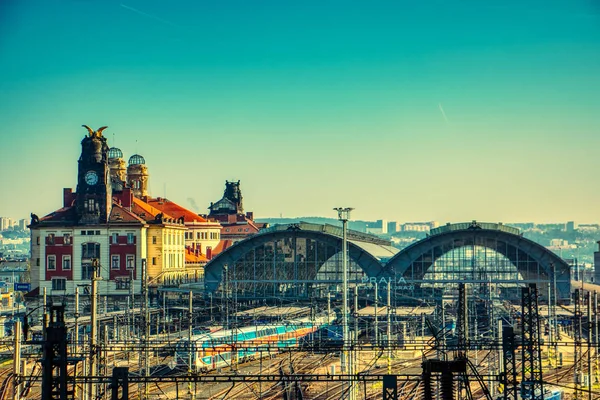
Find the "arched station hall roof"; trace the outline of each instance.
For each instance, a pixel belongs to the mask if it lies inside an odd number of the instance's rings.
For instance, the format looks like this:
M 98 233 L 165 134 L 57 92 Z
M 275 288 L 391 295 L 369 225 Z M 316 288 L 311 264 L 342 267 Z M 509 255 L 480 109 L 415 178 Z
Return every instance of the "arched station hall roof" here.
M 343 231 L 341 227 L 300 222 L 296 224 L 282 225 L 276 225 L 235 244 L 209 262 L 205 269 L 205 283 L 207 291 L 215 291 L 221 283 L 223 269 L 225 265 L 230 265 L 255 248 L 271 241 L 298 238 L 309 239 L 335 246 L 342 247 L 342 239 Z M 359 265 L 368 277 L 388 276 L 387 272 L 384 271 L 383 264 L 398 253 L 398 249 L 392 246 L 390 242 L 375 236 L 347 229 L 348 249 L 350 258 Z
M 561 257 L 534 241 L 524 238 L 518 229 L 501 224 L 491 223 L 481 223 L 474 221 L 470 223 L 450 224 L 431 230 L 428 237 L 412 244 L 396 254 L 385 266 L 396 276 L 408 278 L 405 274 L 409 274 L 411 265 L 418 260 L 423 264 L 422 270 L 418 271 L 419 276 L 411 276 L 410 279 L 422 279 L 430 266 L 439 258 L 448 252 L 459 247 L 475 245 L 489 248 L 507 257 L 519 269 L 517 258 L 525 256 L 529 260 L 537 262 L 542 268 L 544 273 L 549 279 L 555 272 L 558 296 L 562 299 L 570 299 L 570 266 Z

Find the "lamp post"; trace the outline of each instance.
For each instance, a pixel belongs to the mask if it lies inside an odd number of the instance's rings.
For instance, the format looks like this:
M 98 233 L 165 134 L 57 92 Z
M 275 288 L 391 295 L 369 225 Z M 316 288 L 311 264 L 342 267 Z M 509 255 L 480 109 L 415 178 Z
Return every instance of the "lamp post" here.
M 342 223 L 342 267 L 343 293 L 343 305 L 342 312 L 343 316 L 342 320 L 343 326 L 343 348 L 341 360 L 341 365 L 342 373 L 345 374 L 352 375 L 353 373 L 348 350 L 349 335 L 348 324 L 349 320 L 348 305 L 348 271 L 347 248 L 347 222 L 350 218 L 350 213 L 354 208 L 346 208 L 338 207 L 333 209 L 338 212 L 338 218 Z M 349 399 L 353 399 L 354 397 L 353 382 L 350 382 Z

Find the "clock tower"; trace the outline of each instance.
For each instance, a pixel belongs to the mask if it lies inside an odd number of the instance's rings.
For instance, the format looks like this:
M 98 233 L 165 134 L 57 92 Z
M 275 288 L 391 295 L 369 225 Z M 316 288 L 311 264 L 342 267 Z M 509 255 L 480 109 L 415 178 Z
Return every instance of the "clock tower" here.
M 108 127 L 102 127 L 95 131 L 85 125 L 82 125 L 88 130 L 89 134 L 85 136 L 81 143 L 82 147 L 82 151 L 78 163 L 78 182 L 76 192 L 77 197 L 76 202 L 76 210 L 78 223 L 83 224 L 100 224 L 107 223 L 110 214 L 112 203 L 112 188 L 110 182 L 108 159 L 108 153 L 109 149 L 106 139 L 101 132 Z

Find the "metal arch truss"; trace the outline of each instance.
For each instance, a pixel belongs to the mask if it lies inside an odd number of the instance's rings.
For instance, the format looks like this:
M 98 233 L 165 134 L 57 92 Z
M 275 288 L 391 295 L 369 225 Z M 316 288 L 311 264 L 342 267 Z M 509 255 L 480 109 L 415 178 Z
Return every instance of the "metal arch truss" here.
M 225 280 L 234 285 L 246 285 L 259 284 L 273 286 L 280 285 L 285 287 L 305 285 L 310 286 L 317 280 L 316 275 L 323 263 L 342 251 L 342 238 L 328 233 L 298 229 L 274 231 L 256 235 L 237 243 L 213 259 L 205 268 L 205 285 L 207 292 L 214 292 Z M 389 276 L 377 258 L 350 240 L 348 246 L 349 260 L 358 267 L 357 274 L 373 277 Z M 318 254 L 318 260 L 303 258 L 304 254 L 299 254 L 299 244 L 303 240 L 312 242 Z M 299 263 L 312 263 L 313 267 L 312 271 L 304 271 Z M 265 250 L 267 246 L 273 249 L 272 253 Z M 332 280 L 323 280 L 324 284 Z M 280 293 L 272 293 L 279 297 Z M 306 254 L 309 249 L 303 249 Z M 281 251 L 284 246 L 286 251 Z
M 553 277 L 556 281 L 557 299 L 569 301 L 570 297 L 570 266 L 560 257 L 539 244 L 520 235 L 499 230 L 485 229 L 464 229 L 451 231 L 430 236 L 407 247 L 390 259 L 386 265 L 395 276 L 402 276 L 408 281 L 418 282 L 423 279 L 429 268 L 433 266 L 442 256 L 456 249 L 476 246 L 489 249 L 507 258 L 523 277 L 525 281 L 537 281 L 542 280 L 550 282 Z

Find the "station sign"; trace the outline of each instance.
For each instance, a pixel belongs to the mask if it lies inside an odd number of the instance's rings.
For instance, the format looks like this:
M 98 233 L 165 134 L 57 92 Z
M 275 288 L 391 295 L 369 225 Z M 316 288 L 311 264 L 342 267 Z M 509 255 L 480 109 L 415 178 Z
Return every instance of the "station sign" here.
M 31 290 L 31 283 L 14 283 L 14 291 L 30 292 Z
M 364 276 L 361 280 L 361 284 L 366 284 L 384 286 L 390 285 L 392 289 L 397 290 L 410 291 L 414 291 L 414 285 L 406 281 L 404 277 L 401 276 L 396 278 L 390 277 L 389 278 L 383 277 L 378 278 L 376 277 L 368 277 Z

